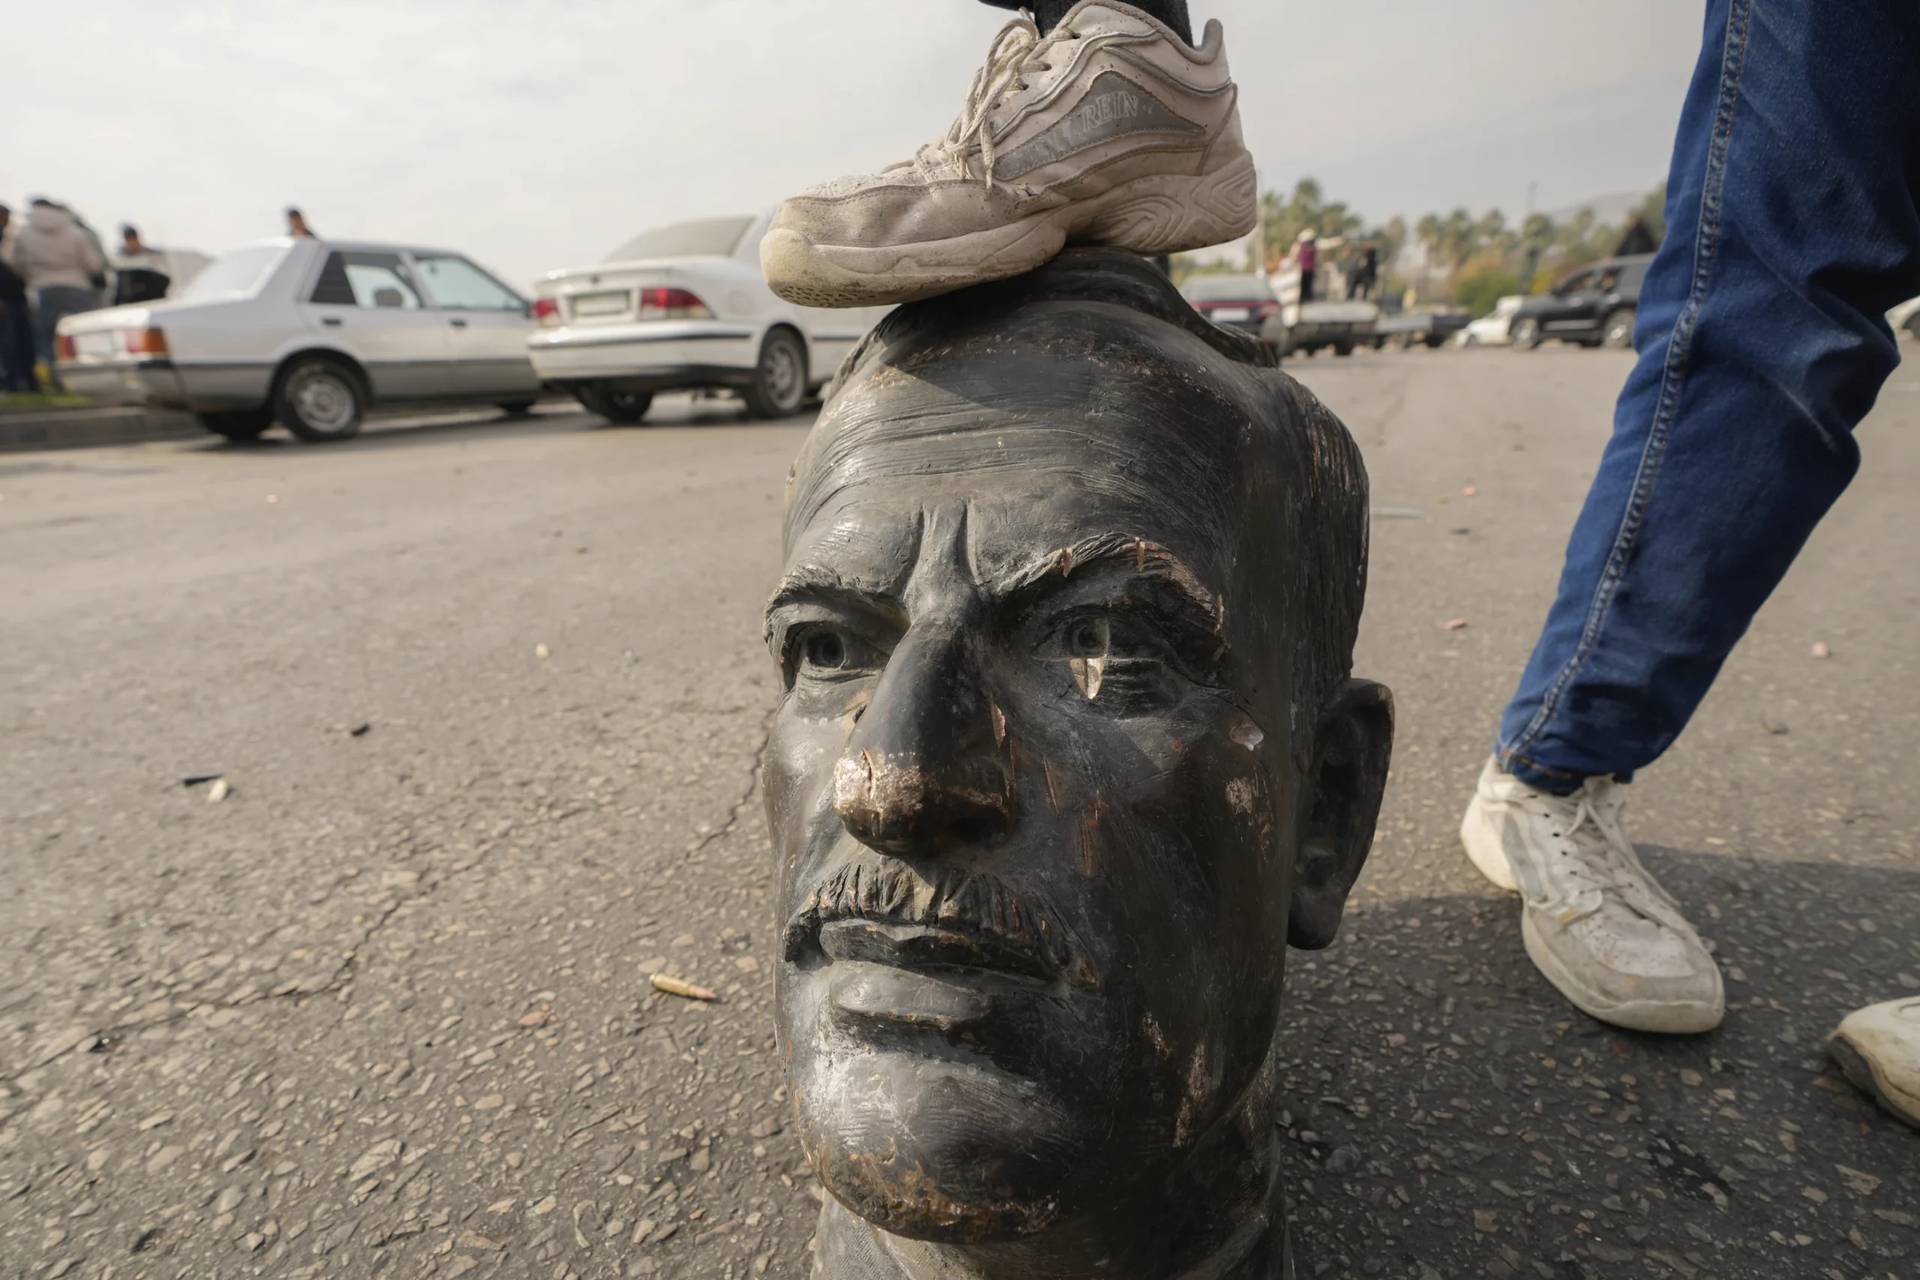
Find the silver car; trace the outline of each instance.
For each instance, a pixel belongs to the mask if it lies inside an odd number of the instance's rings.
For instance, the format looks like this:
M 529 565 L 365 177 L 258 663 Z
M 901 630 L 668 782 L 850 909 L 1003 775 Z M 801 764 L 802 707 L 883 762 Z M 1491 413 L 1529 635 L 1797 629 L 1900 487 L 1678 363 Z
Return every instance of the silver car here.
M 282 238 L 245 245 L 214 260 L 176 299 L 84 313 L 63 319 L 57 329 L 59 377 L 74 391 L 191 411 L 207 429 L 236 440 L 257 437 L 276 421 L 306 442 L 335 441 L 355 435 L 368 411 L 381 407 L 480 401 L 523 412 L 542 392 L 525 346 L 533 327 L 531 303 L 465 256 L 446 250 L 389 244 Z

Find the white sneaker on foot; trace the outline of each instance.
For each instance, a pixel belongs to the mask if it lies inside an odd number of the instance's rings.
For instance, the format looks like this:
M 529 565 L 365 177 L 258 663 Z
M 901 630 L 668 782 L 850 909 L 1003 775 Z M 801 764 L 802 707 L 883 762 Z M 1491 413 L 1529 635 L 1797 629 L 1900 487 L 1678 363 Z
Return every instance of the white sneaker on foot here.
M 1872 1095 L 1887 1110 L 1913 1127 L 1920 1128 L 1920 998 L 1904 998 L 1870 1006 L 1847 1016 L 1829 1039 L 1829 1051 L 1855 1086 Z
M 1536 967 L 1570 1002 L 1591 1016 L 1621 1027 L 1651 1032 L 1694 1033 L 1711 1030 L 1723 1020 L 1725 1008 L 1723 981 L 1715 961 L 1674 900 L 1643 867 L 1620 821 L 1625 798 L 1613 780 L 1592 777 L 1572 796 L 1560 797 L 1531 787 L 1488 761 L 1462 822 L 1461 837 L 1471 861 L 1496 885 L 1523 894 L 1523 942 Z
M 858 306 L 909 301 L 1032 270 L 1054 257 L 1070 240 L 1160 255 L 1220 243 L 1250 232 L 1256 220 L 1256 168 L 1244 144 L 1219 22 L 1210 20 L 1197 50 L 1149 15 L 1116 0 L 1082 0 L 1044 38 L 1026 16 L 1004 27 L 973 83 L 964 109 L 945 137 L 922 148 L 913 160 L 813 188 L 781 204 L 760 249 L 770 288 L 789 301 L 816 306 Z

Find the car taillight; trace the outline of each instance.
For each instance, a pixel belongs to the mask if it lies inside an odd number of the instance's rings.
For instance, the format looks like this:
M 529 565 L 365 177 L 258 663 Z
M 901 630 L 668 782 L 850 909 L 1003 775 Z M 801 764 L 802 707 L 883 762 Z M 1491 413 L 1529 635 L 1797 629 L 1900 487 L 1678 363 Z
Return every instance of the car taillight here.
M 533 304 L 533 315 L 537 323 L 544 326 L 553 326 L 561 324 L 562 320 L 559 303 L 556 299 L 543 297 L 535 300 Z
M 699 297 L 687 290 L 673 287 L 652 287 L 639 290 L 639 319 L 713 319 L 713 314 Z
M 169 350 L 163 329 L 149 327 L 144 329 L 126 330 L 122 331 L 123 344 L 127 354 L 157 356 L 167 356 Z
M 74 338 L 67 335 L 59 335 L 56 340 L 56 359 L 66 361 L 72 361 L 77 359 L 77 346 Z

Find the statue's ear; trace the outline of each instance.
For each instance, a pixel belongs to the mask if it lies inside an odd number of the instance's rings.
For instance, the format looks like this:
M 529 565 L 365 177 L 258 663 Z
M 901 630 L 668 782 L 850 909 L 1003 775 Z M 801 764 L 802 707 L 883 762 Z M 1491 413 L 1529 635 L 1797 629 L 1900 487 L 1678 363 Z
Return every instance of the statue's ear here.
M 1393 731 L 1392 693 L 1382 684 L 1351 679 L 1321 711 L 1314 734 L 1312 763 L 1304 782 L 1308 795 L 1307 814 L 1301 826 L 1293 880 L 1289 919 L 1289 944 L 1299 949 L 1316 950 L 1330 945 L 1337 933 L 1349 892 L 1357 879 L 1370 850 L 1388 771 Z

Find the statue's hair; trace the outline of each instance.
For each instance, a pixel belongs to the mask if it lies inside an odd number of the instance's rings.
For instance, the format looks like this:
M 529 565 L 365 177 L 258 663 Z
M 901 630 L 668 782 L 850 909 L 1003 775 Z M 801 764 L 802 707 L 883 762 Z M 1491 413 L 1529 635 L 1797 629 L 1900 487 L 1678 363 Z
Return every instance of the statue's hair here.
M 1044 306 L 1118 307 L 1175 328 L 1205 344 L 1221 360 L 1199 374 L 1222 381 L 1220 402 L 1253 405 L 1254 425 L 1245 438 L 1248 451 L 1267 450 L 1265 474 L 1287 477 L 1292 502 L 1275 495 L 1283 526 L 1284 606 L 1295 632 L 1293 705 L 1310 716 L 1329 701 L 1351 675 L 1351 661 L 1365 594 L 1369 525 L 1367 476 L 1357 445 L 1343 425 L 1312 394 L 1279 369 L 1273 353 L 1254 338 L 1213 324 L 1198 314 L 1164 274 L 1140 256 L 1118 250 L 1072 249 L 1034 272 L 901 306 L 886 316 L 846 359 L 828 391 L 821 421 L 829 421 L 835 402 L 884 367 L 915 361 L 968 335 L 1013 329 L 1022 313 Z M 1338 566 L 1333 573 L 1301 572 L 1322 566 Z M 1298 726 L 1298 740 L 1313 729 L 1310 722 Z

